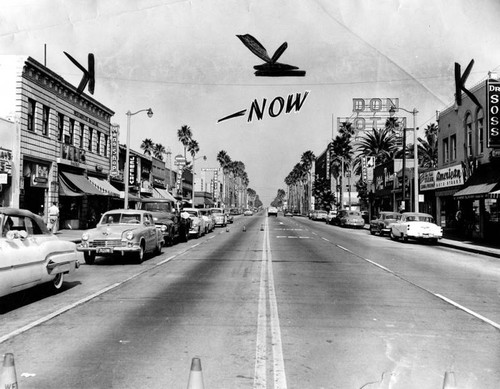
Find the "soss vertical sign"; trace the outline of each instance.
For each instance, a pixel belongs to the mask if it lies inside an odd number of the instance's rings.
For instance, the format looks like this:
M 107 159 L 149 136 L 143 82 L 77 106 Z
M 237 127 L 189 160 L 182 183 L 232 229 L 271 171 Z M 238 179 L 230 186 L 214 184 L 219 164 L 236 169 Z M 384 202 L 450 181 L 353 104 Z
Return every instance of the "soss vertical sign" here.
M 487 80 L 487 94 L 486 98 L 487 104 L 487 120 L 488 142 L 488 147 L 496 149 L 500 149 L 500 81 L 491 79 Z

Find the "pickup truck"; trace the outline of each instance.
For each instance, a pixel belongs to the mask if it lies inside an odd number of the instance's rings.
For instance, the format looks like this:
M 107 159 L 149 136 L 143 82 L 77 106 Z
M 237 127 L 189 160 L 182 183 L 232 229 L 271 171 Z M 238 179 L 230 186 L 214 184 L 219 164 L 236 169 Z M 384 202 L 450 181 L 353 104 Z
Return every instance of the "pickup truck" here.
M 177 242 L 187 242 L 189 238 L 189 231 L 191 227 L 191 220 L 188 214 L 182 213 L 178 203 L 174 201 L 167 199 L 150 198 L 141 200 L 141 209 L 148 211 L 152 214 L 155 224 L 161 231 L 163 235 L 165 246 L 170 246 Z

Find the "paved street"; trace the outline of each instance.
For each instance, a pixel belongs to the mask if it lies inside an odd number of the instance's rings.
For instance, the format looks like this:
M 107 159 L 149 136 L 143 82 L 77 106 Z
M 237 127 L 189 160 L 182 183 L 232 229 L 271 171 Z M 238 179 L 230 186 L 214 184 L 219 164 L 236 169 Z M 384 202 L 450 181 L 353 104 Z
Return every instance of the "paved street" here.
M 98 258 L 94 266 L 84 265 L 67 280 L 64 290 L 57 295 L 43 294 L 40 289 L 2 299 L 0 351 L 15 353 L 20 388 L 79 388 L 186 387 L 191 359 L 197 355 L 201 360 L 206 388 L 437 388 L 442 386 L 445 372 L 453 372 L 461 388 L 495 388 L 500 379 L 497 367 L 500 360 L 498 289 L 500 263 L 497 258 L 464 252 L 446 247 L 397 242 L 371 235 L 365 230 L 347 230 L 302 218 L 240 217 L 227 229 L 221 228 L 202 238 L 164 249 L 162 254 L 137 265 L 122 259 Z

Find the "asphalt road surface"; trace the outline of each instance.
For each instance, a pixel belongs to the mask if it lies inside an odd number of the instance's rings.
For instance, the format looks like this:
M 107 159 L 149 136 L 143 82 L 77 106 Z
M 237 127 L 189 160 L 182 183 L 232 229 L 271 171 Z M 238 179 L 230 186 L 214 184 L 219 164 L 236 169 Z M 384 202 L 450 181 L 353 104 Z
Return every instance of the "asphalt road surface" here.
M 204 237 L 163 249 L 163 253 L 138 265 L 121 258 L 98 258 L 94 265 L 82 265 L 66 282 L 64 290 L 54 296 L 39 288 L 0 299 L 0 354 L 14 353 L 19 388 L 187 388 L 192 357 L 200 357 L 205 388 L 302 389 L 312 388 L 365 389 L 442 389 L 446 371 L 455 379 L 458 388 L 477 389 L 497 389 L 500 385 L 500 260 L 426 244 L 395 242 L 386 237 L 371 236 L 367 230 L 343 229 L 303 218 L 267 217 L 261 214 L 248 217 L 239 216 L 229 228 L 219 228 Z

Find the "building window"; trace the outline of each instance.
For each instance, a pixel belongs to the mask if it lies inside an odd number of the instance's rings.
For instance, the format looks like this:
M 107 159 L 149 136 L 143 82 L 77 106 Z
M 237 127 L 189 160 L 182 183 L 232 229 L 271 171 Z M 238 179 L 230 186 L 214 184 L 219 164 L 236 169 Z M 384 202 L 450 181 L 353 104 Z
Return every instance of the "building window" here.
M 36 102 L 32 99 L 28 98 L 28 120 L 27 127 L 29 131 L 35 131 L 35 116 Z
M 65 138 L 65 143 L 71 145 L 75 144 L 74 143 L 74 133 L 75 121 L 74 119 L 70 119 L 69 132 L 69 136 L 68 134 Z
M 82 123 L 80 123 L 80 130 L 79 143 L 79 147 L 82 148 L 84 147 L 84 124 Z
M 443 162 L 445 163 L 449 162 L 449 147 L 448 138 L 444 139 L 443 140 Z
M 456 135 L 451 135 L 450 140 L 450 161 L 455 161 L 457 158 L 457 146 Z
M 109 138 L 107 134 L 105 134 L 104 137 L 104 156 L 107 157 L 108 157 L 109 153 L 108 154 L 109 146 L 108 141 L 109 143 Z
M 93 129 L 91 128 L 89 128 L 89 132 L 88 145 L 88 149 L 91 153 L 92 151 L 93 135 Z
M 480 108 L 477 113 L 477 151 L 478 155 L 482 155 L 484 152 L 484 123 L 483 112 Z
M 49 130 L 49 115 L 50 111 L 49 107 L 44 105 L 43 107 L 42 118 L 42 132 L 44 136 L 48 136 Z
M 471 157 L 473 154 L 473 145 L 472 124 L 472 117 L 469 113 L 466 117 L 465 121 L 466 139 L 466 157 Z
M 64 130 L 64 115 L 60 113 L 58 115 L 58 140 L 62 142 L 63 138 Z
M 100 155 L 101 153 L 101 135 L 103 135 L 99 132 L 97 132 L 96 135 L 97 144 L 97 148 L 96 153 Z

